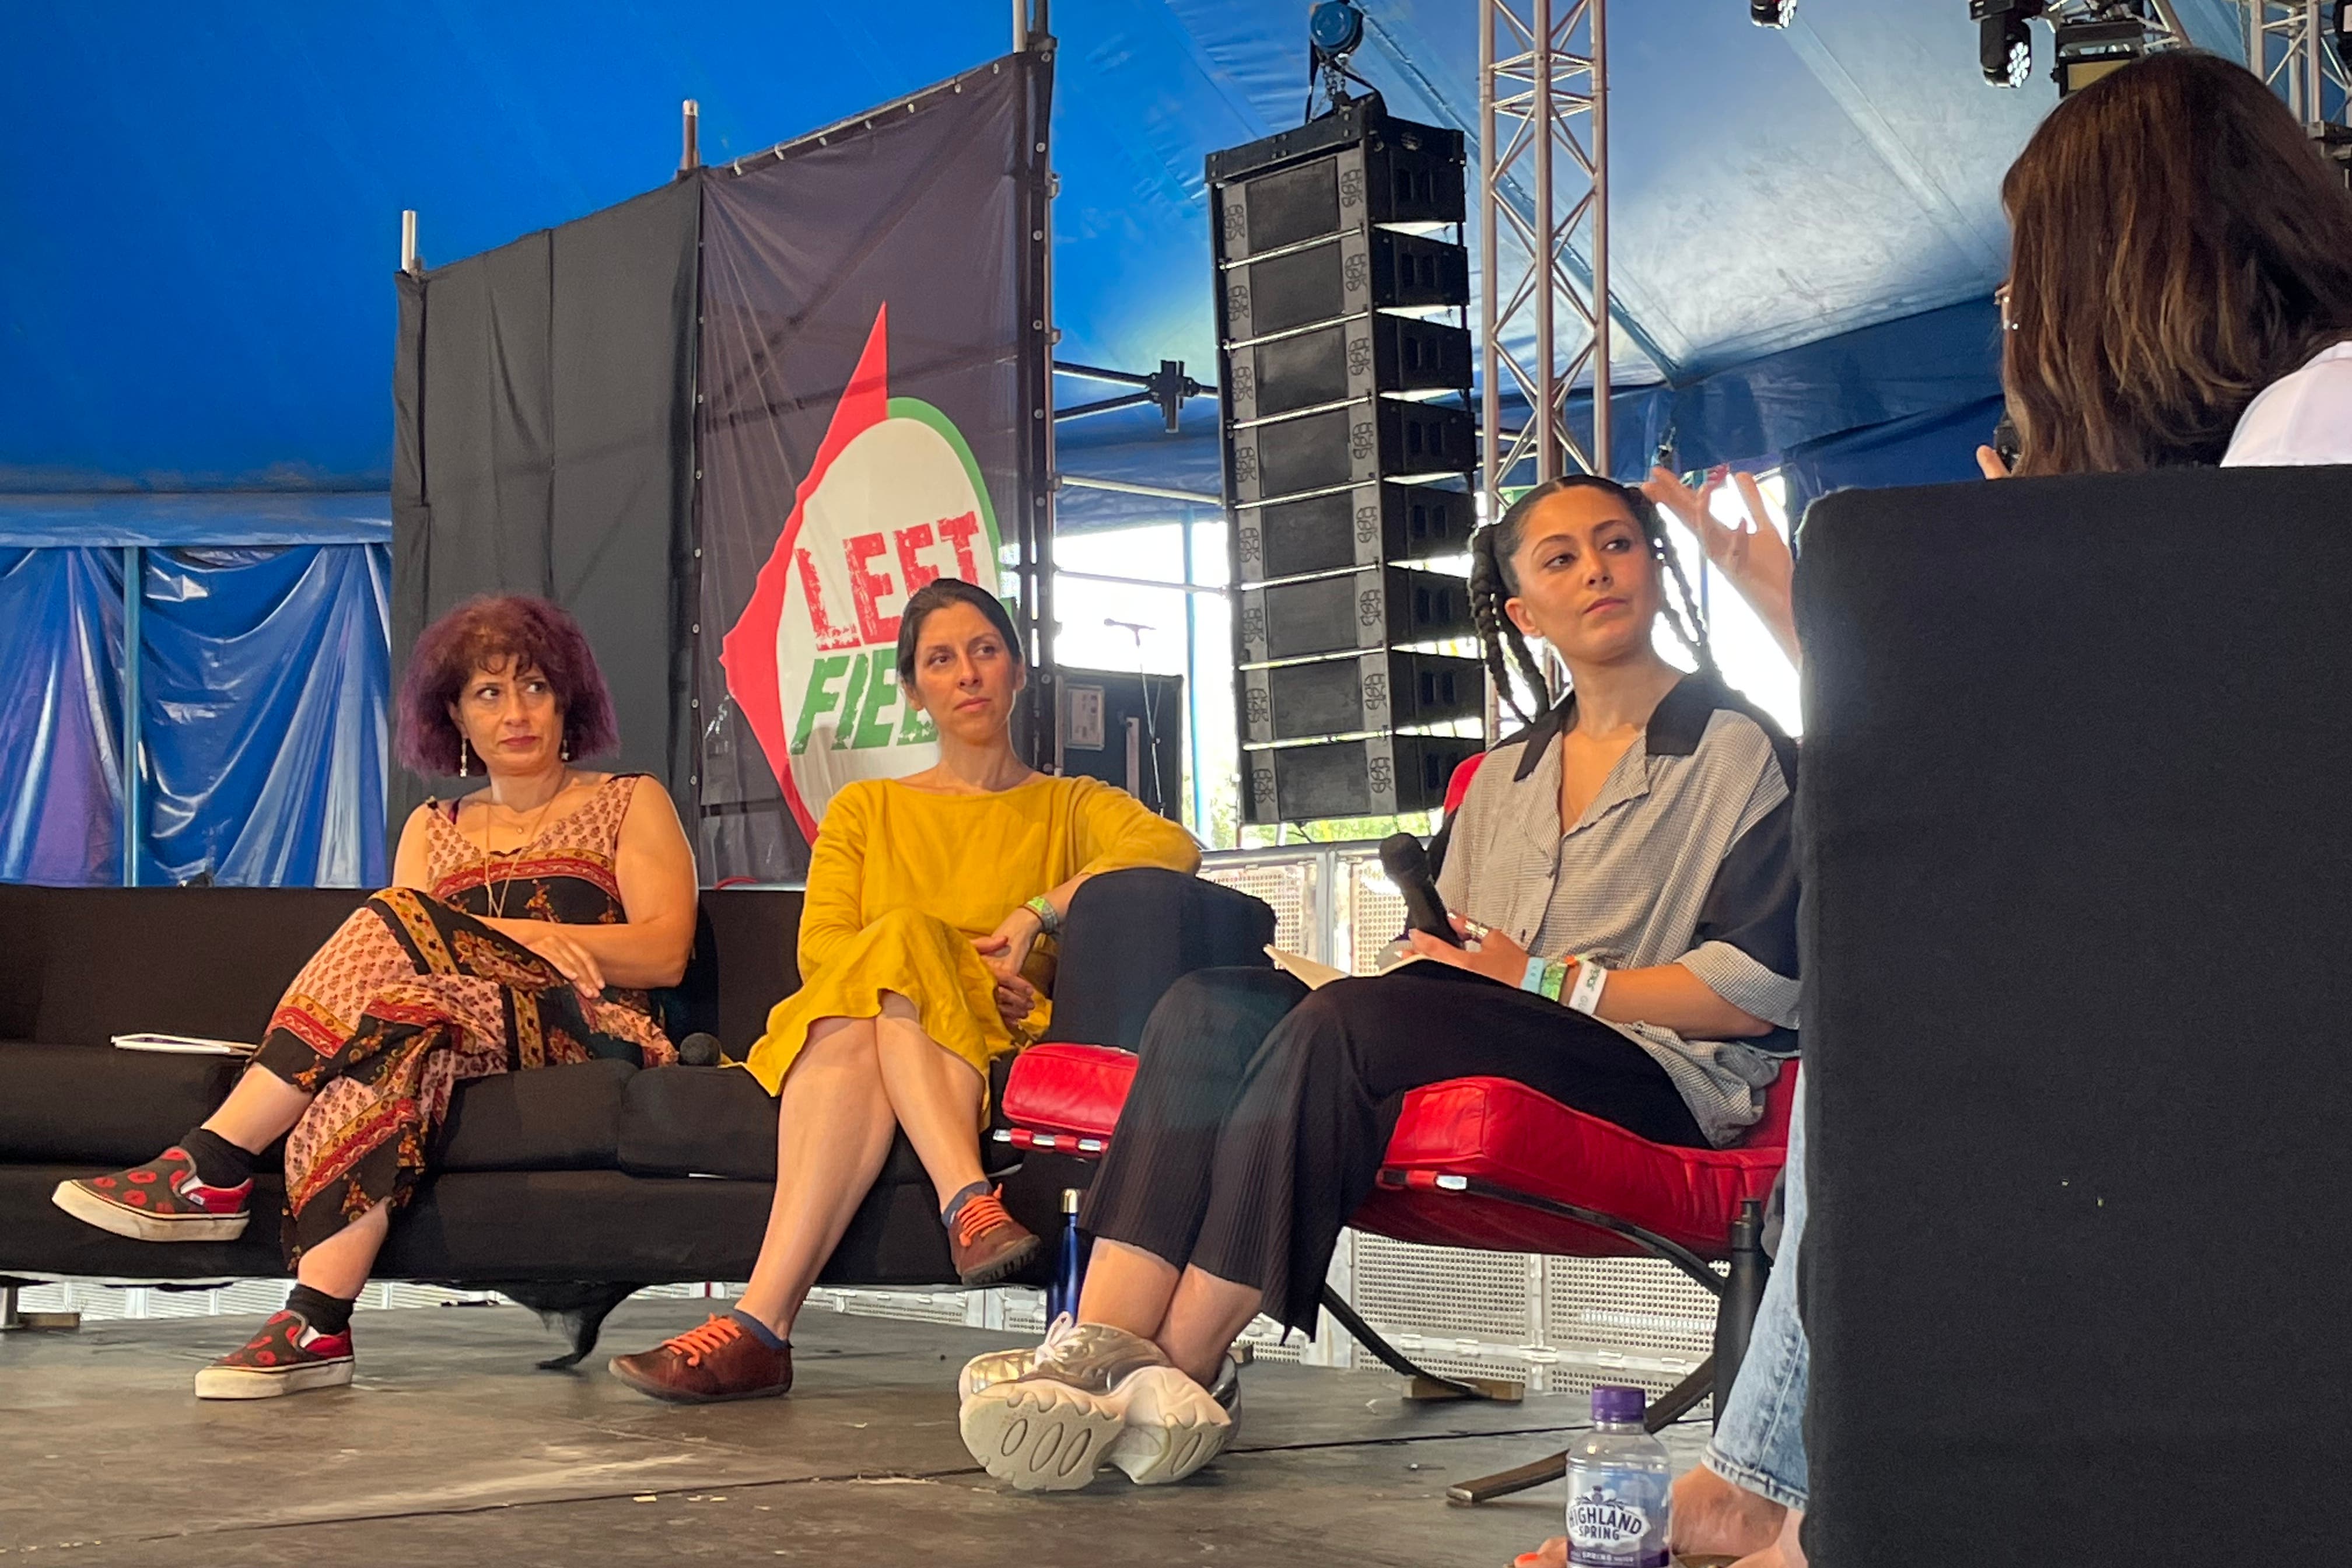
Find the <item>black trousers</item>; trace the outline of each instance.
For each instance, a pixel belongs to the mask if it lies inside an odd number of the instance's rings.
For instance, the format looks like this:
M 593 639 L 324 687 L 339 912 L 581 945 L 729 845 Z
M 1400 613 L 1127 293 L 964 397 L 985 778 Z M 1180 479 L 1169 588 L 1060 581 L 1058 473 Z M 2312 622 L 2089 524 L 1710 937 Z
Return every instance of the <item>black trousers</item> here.
M 1706 1138 L 1662 1066 L 1623 1036 L 1560 1005 L 1452 967 L 1425 963 L 1382 977 L 1342 979 L 1314 992 L 1279 970 L 1202 969 L 1175 983 L 1152 1011 L 1142 1036 L 1139 1070 L 1080 1222 L 1087 1231 L 1264 1292 L 1264 1310 L 1291 1328 L 1311 1332 L 1338 1233 L 1370 1193 L 1406 1090 L 1469 1075 L 1507 1078 L 1656 1142 L 1702 1147 Z

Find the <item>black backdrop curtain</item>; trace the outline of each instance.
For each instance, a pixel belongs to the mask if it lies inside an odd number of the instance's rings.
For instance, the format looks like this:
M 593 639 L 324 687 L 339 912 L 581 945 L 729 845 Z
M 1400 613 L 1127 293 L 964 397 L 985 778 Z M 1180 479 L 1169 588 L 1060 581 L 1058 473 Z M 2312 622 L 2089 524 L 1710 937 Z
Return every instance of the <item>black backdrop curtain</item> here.
M 664 778 L 685 815 L 693 804 L 681 700 L 688 606 L 695 250 L 700 217 L 698 181 L 687 181 L 415 278 L 400 276 L 400 337 L 395 375 L 394 648 L 397 680 L 421 627 L 467 596 L 482 593 L 541 594 L 570 608 L 592 642 L 614 701 L 623 746 L 604 763 Z M 393 831 L 427 791 L 425 782 L 396 769 L 391 800 Z
M 623 739 L 616 765 L 664 778 L 696 843 L 703 880 L 796 879 L 824 802 L 847 779 L 906 773 L 927 763 L 928 727 L 900 700 L 886 649 L 906 594 L 941 572 L 975 578 L 1012 599 L 1045 525 L 1045 196 L 1051 53 L 1042 48 L 991 63 L 856 121 L 415 278 L 402 276 L 395 381 L 394 645 L 397 677 L 422 626 L 473 593 L 524 592 L 555 598 L 580 618 L 613 690 Z M 390 793 L 394 832 L 427 788 L 402 772 Z

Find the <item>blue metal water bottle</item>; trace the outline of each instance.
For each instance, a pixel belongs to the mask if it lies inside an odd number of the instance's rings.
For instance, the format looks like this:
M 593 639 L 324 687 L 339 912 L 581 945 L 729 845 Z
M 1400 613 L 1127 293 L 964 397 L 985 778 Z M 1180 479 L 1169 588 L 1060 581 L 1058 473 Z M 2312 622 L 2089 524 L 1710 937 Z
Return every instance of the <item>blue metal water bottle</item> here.
M 1075 1319 L 1082 1289 L 1088 1248 L 1078 1228 L 1077 1216 L 1081 1194 L 1077 1188 L 1064 1189 L 1061 1203 L 1063 1220 L 1055 1272 L 1047 1292 L 1047 1321 L 1066 1313 Z

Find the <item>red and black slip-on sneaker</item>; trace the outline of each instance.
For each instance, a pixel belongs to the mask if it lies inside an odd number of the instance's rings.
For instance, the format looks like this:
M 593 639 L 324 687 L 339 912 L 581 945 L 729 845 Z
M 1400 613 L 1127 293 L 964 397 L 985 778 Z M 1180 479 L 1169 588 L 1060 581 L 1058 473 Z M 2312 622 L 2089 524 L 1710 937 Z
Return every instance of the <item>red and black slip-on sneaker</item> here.
M 60 1183 L 52 1194 L 54 1205 L 79 1220 L 118 1236 L 150 1241 L 232 1240 L 242 1235 L 249 1219 L 247 1205 L 254 1184 L 250 1179 L 234 1187 L 208 1186 L 200 1181 L 189 1152 L 175 1145 L 144 1164 L 117 1173 Z
M 201 1399 L 258 1399 L 351 1384 L 355 1363 L 349 1330 L 332 1335 L 316 1332 L 300 1312 L 286 1309 L 274 1315 L 244 1347 L 196 1373 L 194 1394 Z

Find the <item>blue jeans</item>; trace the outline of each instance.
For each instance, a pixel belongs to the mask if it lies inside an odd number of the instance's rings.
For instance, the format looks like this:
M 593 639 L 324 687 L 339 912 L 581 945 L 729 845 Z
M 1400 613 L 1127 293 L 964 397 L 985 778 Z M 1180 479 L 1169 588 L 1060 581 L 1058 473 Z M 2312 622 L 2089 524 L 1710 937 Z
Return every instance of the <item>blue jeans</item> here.
M 1785 1217 L 1781 1240 L 1745 1359 L 1703 1460 L 1712 1471 L 1742 1489 L 1794 1510 L 1804 1510 L 1808 1499 L 1809 1473 L 1802 1427 L 1809 1382 L 1809 1345 L 1797 1311 L 1797 1258 L 1806 1215 L 1804 1096 L 1800 1093 L 1790 1128 L 1785 1176 Z

